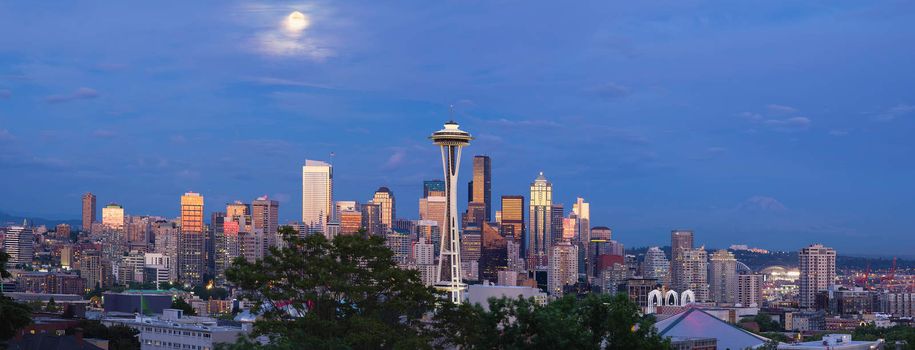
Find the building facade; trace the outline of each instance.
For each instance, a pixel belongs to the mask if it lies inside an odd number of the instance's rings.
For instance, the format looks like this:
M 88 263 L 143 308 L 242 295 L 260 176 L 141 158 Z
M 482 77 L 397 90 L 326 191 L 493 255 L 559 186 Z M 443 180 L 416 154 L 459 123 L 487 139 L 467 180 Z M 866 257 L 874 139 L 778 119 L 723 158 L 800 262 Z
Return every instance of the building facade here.
M 302 221 L 308 228 L 309 233 L 324 233 L 326 226 L 332 215 L 333 191 L 333 170 L 331 164 L 322 161 L 312 160 L 306 160 L 302 172 Z
M 818 291 L 826 290 L 828 286 L 834 284 L 836 275 L 836 251 L 820 244 L 814 244 L 800 250 L 798 254 L 800 275 L 798 282 L 799 293 L 798 298 L 799 307 L 809 309 L 815 307 L 815 296 Z

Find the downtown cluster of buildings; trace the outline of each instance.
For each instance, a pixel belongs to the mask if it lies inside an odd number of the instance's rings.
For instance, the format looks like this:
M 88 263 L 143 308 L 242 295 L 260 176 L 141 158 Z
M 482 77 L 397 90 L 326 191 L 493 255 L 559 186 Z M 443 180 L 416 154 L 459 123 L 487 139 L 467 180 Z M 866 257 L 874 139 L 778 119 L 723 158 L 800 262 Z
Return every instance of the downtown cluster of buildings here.
M 765 310 L 788 330 L 803 331 L 846 329 L 864 322 L 903 322 L 915 315 L 915 294 L 905 288 L 871 288 L 846 283 L 837 275 L 835 250 L 815 243 L 798 251 L 798 269 L 793 273 L 780 266 L 755 271 L 737 259 L 735 252 L 769 253 L 764 250 L 742 246 L 710 251 L 697 244 L 692 230 L 671 230 L 669 250 L 659 247 L 627 251 L 609 227 L 592 224 L 590 203 L 580 197 L 568 206 L 554 201 L 553 183 L 541 172 L 535 177 L 526 192 L 492 198 L 492 159 L 484 154 L 472 157 L 470 181 L 466 183 L 466 203 L 460 213 L 453 204 L 458 192 L 455 168 L 449 177 L 447 165 L 454 161 L 442 150 L 447 178 L 422 181 L 422 197 L 407 199 L 419 202 L 416 216 L 397 213 L 398 198 L 390 188 L 380 187 L 364 201 L 334 197 L 334 165 L 324 161 L 306 160 L 302 168 L 301 221 L 286 223 L 301 235 L 321 234 L 331 238 L 340 235 L 382 236 L 401 268 L 417 270 L 426 285 L 451 288 L 461 300 L 485 303 L 488 297 L 524 295 L 545 302 L 567 294 L 624 293 L 647 314 L 656 314 L 660 321 L 675 315 L 687 316 L 686 309 L 701 308 L 703 313 L 732 324 Z M 79 229 L 63 223 L 52 228 L 13 225 L 0 229 L 1 246 L 11 257 L 9 267 L 15 276 L 0 283 L 4 291 L 15 291 L 22 299 L 36 293 L 65 296 L 115 288 L 156 289 L 163 285 L 226 287 L 234 298 L 224 272 L 236 258 L 258 261 L 283 244 L 278 215 L 280 202 L 264 197 L 212 206 L 201 193 L 188 192 L 177 198 L 178 217 L 129 215 L 123 206 L 112 202 L 99 209 L 95 194 L 82 195 L 82 223 Z M 215 321 L 187 318 L 172 311 L 160 321 L 137 316 L 136 322 L 161 325 L 190 323 L 186 327 L 216 327 Z M 240 308 L 239 302 L 195 300 L 193 295 L 186 295 L 200 314 L 220 314 Z M 438 132 L 465 138 L 455 154 L 471 138 L 454 124 Z M 151 300 L 158 294 L 141 290 L 131 292 Z M 110 324 L 134 322 L 108 318 Z M 107 299 L 134 298 L 128 294 Z M 461 275 L 455 279 L 447 271 L 455 271 Z M 143 339 L 159 339 L 149 333 Z M 446 242 L 459 242 L 456 248 Z

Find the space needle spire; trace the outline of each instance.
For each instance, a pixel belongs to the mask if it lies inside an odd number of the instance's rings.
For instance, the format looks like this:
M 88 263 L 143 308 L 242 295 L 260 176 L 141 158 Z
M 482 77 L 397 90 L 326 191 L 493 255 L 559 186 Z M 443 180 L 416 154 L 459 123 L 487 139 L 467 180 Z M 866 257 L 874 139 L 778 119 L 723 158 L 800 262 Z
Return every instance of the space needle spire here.
M 445 195 L 447 203 L 445 220 L 441 236 L 440 256 L 438 262 L 436 288 L 448 292 L 453 303 L 460 304 L 463 300 L 463 295 L 466 285 L 462 282 L 461 259 L 461 244 L 457 221 L 457 199 L 458 173 L 460 165 L 461 151 L 463 147 L 468 145 L 473 138 L 469 133 L 459 129 L 459 125 L 452 120 L 445 123 L 443 129 L 433 133 L 430 137 L 434 144 L 439 145 L 441 150 L 445 182 Z M 447 270 L 443 268 L 447 259 Z

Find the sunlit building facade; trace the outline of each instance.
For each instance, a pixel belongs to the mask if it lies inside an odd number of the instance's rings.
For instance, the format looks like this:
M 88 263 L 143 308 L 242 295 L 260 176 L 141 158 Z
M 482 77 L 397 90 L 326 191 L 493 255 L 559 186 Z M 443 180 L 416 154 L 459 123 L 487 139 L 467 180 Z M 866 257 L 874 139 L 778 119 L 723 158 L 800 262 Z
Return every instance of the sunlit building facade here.
M 333 198 L 333 170 L 331 164 L 322 161 L 312 160 L 306 160 L 302 172 L 302 222 L 308 227 L 309 233 L 323 233 L 329 220 L 331 219 Z
M 380 187 L 374 194 L 371 202 L 375 204 L 379 205 L 380 213 L 379 211 L 382 232 L 385 233 L 390 232 L 393 228 L 393 223 L 396 218 L 396 206 L 394 194 L 388 187 Z
M 836 251 L 820 244 L 814 244 L 800 250 L 798 254 L 800 275 L 798 282 L 799 291 L 798 298 L 798 303 L 800 308 L 813 308 L 815 305 L 815 296 L 818 291 L 826 290 L 828 286 L 835 282 L 836 272 Z
M 91 228 L 97 217 L 96 208 L 96 196 L 90 192 L 86 192 L 82 197 L 82 224 L 81 229 L 84 231 L 89 231 Z
M 527 254 L 526 258 L 529 268 L 532 269 L 549 264 L 547 259 L 550 250 L 552 222 L 552 185 L 541 172 L 530 187 L 528 232 L 525 238 L 525 244 L 527 247 Z M 505 215 L 503 211 L 503 221 Z
M 181 197 L 181 221 L 179 241 L 179 252 L 178 256 L 179 278 L 182 282 L 194 285 L 199 285 L 203 283 L 203 275 L 205 271 L 205 261 L 204 206 L 204 197 L 198 193 L 188 192 Z

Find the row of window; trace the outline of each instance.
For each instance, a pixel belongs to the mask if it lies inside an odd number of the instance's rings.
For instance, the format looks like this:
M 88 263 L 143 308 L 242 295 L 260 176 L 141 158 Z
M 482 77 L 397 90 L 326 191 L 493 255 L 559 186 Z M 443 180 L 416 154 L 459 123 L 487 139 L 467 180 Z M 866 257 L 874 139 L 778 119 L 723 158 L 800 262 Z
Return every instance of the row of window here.
M 208 338 L 212 337 L 210 333 L 203 332 L 185 331 L 176 330 L 150 327 L 144 327 L 144 331 L 149 332 L 169 334 L 178 335 L 198 337 Z
M 160 341 L 147 340 L 143 341 L 147 345 L 159 347 L 165 347 L 177 349 L 207 350 L 211 350 L 211 348 L 207 346 L 193 345 L 177 343 Z

